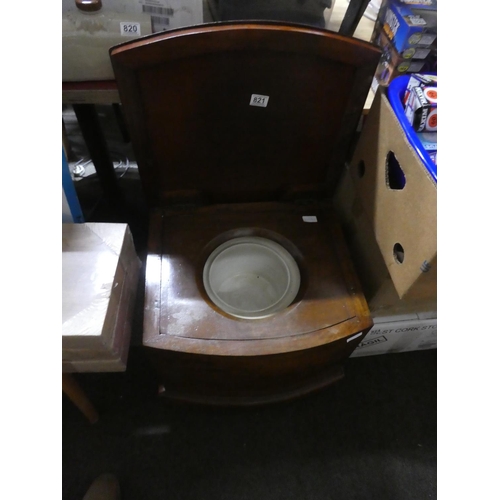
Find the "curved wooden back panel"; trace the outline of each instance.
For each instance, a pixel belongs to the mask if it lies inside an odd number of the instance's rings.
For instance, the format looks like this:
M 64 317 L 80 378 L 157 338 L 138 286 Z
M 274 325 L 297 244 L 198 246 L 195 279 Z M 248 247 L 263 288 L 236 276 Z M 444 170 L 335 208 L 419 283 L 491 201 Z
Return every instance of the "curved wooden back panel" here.
M 380 54 L 379 49 L 370 44 L 323 30 L 295 25 L 255 22 L 251 23 L 224 23 L 179 29 L 156 34 L 114 47 L 109 51 L 145 191 L 151 206 L 162 206 L 168 203 L 199 200 L 209 203 L 220 203 L 285 200 L 328 193 L 342 168 L 362 110 Z

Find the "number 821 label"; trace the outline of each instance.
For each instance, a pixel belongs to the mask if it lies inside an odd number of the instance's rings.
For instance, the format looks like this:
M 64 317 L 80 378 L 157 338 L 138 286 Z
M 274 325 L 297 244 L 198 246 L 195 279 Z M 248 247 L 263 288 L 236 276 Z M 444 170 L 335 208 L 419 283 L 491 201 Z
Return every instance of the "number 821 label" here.
M 140 23 L 136 22 L 120 22 L 120 32 L 121 36 L 141 36 L 141 34 Z
M 249 104 L 252 106 L 267 107 L 268 102 L 269 100 L 269 96 L 262 95 L 252 94 L 251 99 Z

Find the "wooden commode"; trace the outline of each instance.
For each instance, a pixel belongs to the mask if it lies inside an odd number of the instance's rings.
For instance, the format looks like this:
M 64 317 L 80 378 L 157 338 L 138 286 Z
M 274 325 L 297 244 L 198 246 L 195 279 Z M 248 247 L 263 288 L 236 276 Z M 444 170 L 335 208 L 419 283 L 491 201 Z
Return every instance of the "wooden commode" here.
M 373 324 L 349 257 L 330 199 L 349 153 L 380 53 L 379 49 L 367 43 L 306 26 L 259 22 L 246 22 L 205 25 L 163 32 L 114 47 L 110 54 L 150 213 L 143 338 L 168 397 L 210 404 L 259 404 L 296 397 L 325 386 L 343 377 L 343 364 Z M 203 270 L 212 252 L 239 237 L 277 243 L 293 260 L 300 272 L 300 285 L 293 301 L 277 312 L 256 319 L 231 315 L 208 297 Z M 270 278 L 267 289 L 274 286 Z

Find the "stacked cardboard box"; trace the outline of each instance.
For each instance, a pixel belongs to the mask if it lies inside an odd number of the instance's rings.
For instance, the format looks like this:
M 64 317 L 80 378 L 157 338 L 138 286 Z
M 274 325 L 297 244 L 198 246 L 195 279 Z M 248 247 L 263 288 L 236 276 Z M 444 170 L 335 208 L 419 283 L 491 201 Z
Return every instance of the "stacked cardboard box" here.
M 436 348 L 437 341 L 437 183 L 429 174 L 420 157 L 409 142 L 387 98 L 387 89 L 380 85 L 355 149 L 337 189 L 334 200 L 349 249 L 366 297 L 375 325 L 353 356 L 432 348 Z M 394 182 L 394 168 L 404 179 L 404 183 Z
M 360 253 L 360 261 L 366 266 L 360 273 L 363 287 L 370 288 L 370 293 L 366 293 L 371 311 L 377 305 L 388 300 L 378 300 L 383 295 L 385 278 L 388 274 L 399 299 L 419 307 L 418 301 L 436 300 L 437 256 L 437 181 L 432 178 L 419 156 L 409 142 L 387 98 L 385 88 L 380 86 L 345 174 L 337 190 L 336 201 L 338 205 L 337 210 L 348 226 L 352 226 L 347 241 L 353 240 L 354 254 Z M 369 235 L 373 236 L 373 248 L 378 248 L 383 260 L 375 260 L 376 254 L 371 248 Z M 397 182 L 395 173 L 404 178 L 404 183 Z M 362 282 L 373 275 L 373 283 Z M 403 305 L 396 299 L 395 306 Z M 416 309 L 404 312 L 421 312 Z M 354 242 L 362 234 L 361 238 Z
M 351 357 L 358 357 L 383 354 L 432 349 L 437 349 L 437 313 L 434 312 L 403 315 L 393 315 L 385 317 L 374 317 L 374 326 L 363 340 L 352 353 Z
M 375 75 L 375 86 L 381 85 L 386 86 L 396 77 L 404 74 L 422 72 L 435 72 L 437 68 L 437 0 L 384 0 L 379 11 L 371 41 L 382 48 L 382 56 Z

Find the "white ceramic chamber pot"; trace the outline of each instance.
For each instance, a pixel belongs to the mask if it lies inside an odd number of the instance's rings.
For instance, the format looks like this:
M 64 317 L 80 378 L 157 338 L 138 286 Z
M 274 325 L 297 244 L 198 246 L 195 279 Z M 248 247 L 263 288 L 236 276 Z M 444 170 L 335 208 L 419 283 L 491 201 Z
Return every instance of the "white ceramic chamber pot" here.
M 203 281 L 206 292 L 215 305 L 227 313 L 238 318 L 251 319 L 264 318 L 283 310 L 291 304 L 297 295 L 300 285 L 300 272 L 296 261 L 286 249 L 274 241 L 260 237 L 240 237 L 227 241 L 216 248 L 207 259 L 203 272 Z

